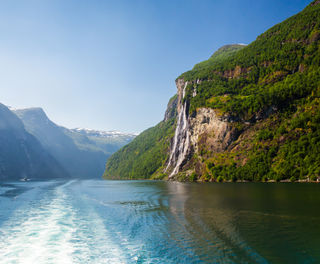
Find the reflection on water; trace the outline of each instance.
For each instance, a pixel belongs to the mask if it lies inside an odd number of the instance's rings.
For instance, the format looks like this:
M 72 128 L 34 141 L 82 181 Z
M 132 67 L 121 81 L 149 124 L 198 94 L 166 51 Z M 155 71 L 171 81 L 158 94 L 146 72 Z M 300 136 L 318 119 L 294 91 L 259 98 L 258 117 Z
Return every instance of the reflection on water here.
M 255 184 L 251 183 L 209 184 L 193 184 L 166 182 L 138 181 L 77 181 L 19 182 L 0 184 L 0 258 L 3 263 L 68 263 L 270 263 L 313 263 L 320 262 L 320 253 L 318 246 L 320 242 L 320 214 L 319 210 L 320 194 L 320 185 L 312 184 Z

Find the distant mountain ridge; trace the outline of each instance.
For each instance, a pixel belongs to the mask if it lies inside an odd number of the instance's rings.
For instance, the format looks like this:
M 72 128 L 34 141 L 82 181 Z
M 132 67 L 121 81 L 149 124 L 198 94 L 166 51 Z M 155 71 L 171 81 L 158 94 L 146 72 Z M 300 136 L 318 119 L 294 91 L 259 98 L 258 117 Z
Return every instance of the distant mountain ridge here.
M 18 109 L 12 110 L 22 121 L 27 131 L 36 137 L 44 147 L 68 172 L 72 177 L 87 178 L 97 178 L 102 176 L 107 158 L 114 152 L 124 145 L 130 142 L 134 137 L 134 135 L 117 132 L 109 132 L 86 129 L 67 129 L 56 124 L 49 119 L 43 109 L 38 107 L 32 108 Z
M 76 128 L 72 129 L 69 129 L 75 132 L 81 133 L 90 136 L 95 136 L 106 137 L 115 138 L 120 137 L 118 138 L 124 137 L 129 138 L 133 138 L 138 134 L 132 133 L 125 133 L 118 131 L 114 130 L 110 131 L 106 131 L 90 129 L 86 128 Z
M 23 178 L 41 179 L 60 178 L 66 178 L 70 177 L 66 170 L 45 150 L 40 142 L 32 135 L 26 131 L 22 122 L 17 116 L 4 105 L 0 103 L 0 180 L 15 180 Z

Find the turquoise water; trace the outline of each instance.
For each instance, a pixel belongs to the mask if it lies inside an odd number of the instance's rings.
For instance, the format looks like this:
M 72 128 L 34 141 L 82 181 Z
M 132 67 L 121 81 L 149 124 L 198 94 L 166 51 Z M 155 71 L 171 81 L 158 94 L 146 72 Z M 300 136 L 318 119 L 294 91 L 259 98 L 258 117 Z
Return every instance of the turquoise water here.
M 0 183 L 0 263 L 320 263 L 320 184 L 255 184 L 251 183 L 217 184 L 189 184 L 168 182 L 134 181 L 73 180 L 69 181 L 18 182 Z

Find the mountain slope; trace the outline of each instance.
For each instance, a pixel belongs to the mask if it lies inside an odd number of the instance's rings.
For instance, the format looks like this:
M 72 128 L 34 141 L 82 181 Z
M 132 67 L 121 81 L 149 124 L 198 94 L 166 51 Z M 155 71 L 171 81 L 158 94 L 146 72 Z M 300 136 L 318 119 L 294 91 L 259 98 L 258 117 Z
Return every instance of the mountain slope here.
M 199 71 L 203 69 L 217 65 L 225 60 L 229 57 L 235 54 L 240 50 L 247 46 L 248 45 L 242 44 L 233 44 L 229 45 L 226 45 L 220 48 L 207 60 L 199 63 L 194 66 L 193 70 L 195 71 Z
M 102 135 L 95 131 L 91 131 L 80 129 L 71 130 L 57 125 L 49 119 L 41 108 L 27 108 L 29 109 L 15 110 L 16 115 L 22 120 L 27 130 L 37 138 L 41 142 L 45 149 L 51 153 L 73 177 L 88 178 L 96 178 L 102 176 L 107 158 L 123 144 L 127 143 L 131 138 L 131 136 L 123 136 L 123 138 L 119 139 L 120 136 L 111 138 L 111 137 L 116 135 L 107 134 L 111 136 L 108 138 L 106 132 Z
M 109 158 L 106 164 L 106 169 L 103 176 L 106 179 L 162 179 L 166 177 L 164 171 L 168 153 L 170 149 L 171 140 L 174 134 L 177 112 L 178 97 L 175 94 L 169 101 L 165 115 L 164 120 L 155 126 L 146 130 L 139 135 L 130 143 L 119 150 Z
M 162 178 L 166 175 L 162 174 L 163 166 L 167 158 L 167 153 L 169 149 L 170 141 L 174 131 L 174 119 L 172 118 L 166 121 L 163 121 L 154 127 L 150 128 L 139 135 L 130 143 L 122 148 L 108 159 L 106 167 L 107 166 L 108 170 L 106 170 L 103 176 L 104 178 L 115 179 L 141 179 L 150 178 L 151 174 L 155 178 Z
M 115 152 L 123 146 L 130 142 L 134 139 L 136 135 L 132 134 L 115 131 L 100 131 L 91 129 L 77 128 L 75 129 L 66 129 L 65 132 L 67 134 L 72 138 L 79 147 L 88 148 L 98 149 L 103 152 L 109 155 Z M 88 145 L 86 139 L 89 139 L 89 143 Z
M 68 177 L 70 176 L 52 156 L 45 150 L 37 139 L 26 131 L 23 124 L 20 119 L 5 106 L 0 103 L 0 180 L 14 180 L 24 178 L 33 178 L 42 179 Z
M 320 50 L 319 46 L 320 34 L 320 1 L 312 1 L 303 11 L 268 30 L 248 46 L 231 49 L 225 47 L 221 49 L 207 61 L 196 65 L 192 70 L 181 75 L 176 81 L 178 91 L 176 130 L 164 163 L 159 167 L 170 179 L 211 181 L 232 180 L 247 180 L 251 181 L 297 179 L 314 179 L 319 177 L 320 157 L 319 97 L 320 93 Z M 112 157 L 106 168 L 106 176 L 114 174 Z M 155 174 L 144 175 L 144 178 L 151 178 Z M 136 166 L 133 160 L 131 166 Z M 134 151 L 143 151 L 142 148 Z

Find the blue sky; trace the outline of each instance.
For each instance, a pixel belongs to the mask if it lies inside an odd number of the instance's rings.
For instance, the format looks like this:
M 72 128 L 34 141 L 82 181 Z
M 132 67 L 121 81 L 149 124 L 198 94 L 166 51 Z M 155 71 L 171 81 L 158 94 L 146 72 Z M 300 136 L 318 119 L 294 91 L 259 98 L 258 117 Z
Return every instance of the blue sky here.
M 312 0 L 219 0 L 90 0 L 33 0 L 17 1 L 0 0 L 0 102 L 17 108 L 39 106 L 45 109 L 50 119 L 59 124 L 70 128 L 79 127 L 108 130 L 118 130 L 126 132 L 139 132 L 159 122 L 163 117 L 168 99 L 176 93 L 175 80 L 181 73 L 192 68 L 194 64 L 206 59 L 222 45 L 234 43 L 250 43 L 260 34 L 275 24 L 280 22 L 303 9 Z

